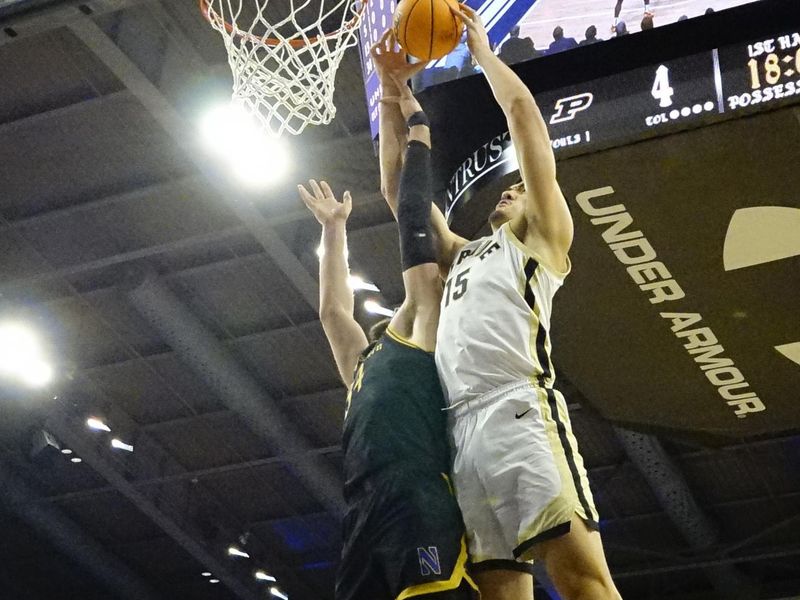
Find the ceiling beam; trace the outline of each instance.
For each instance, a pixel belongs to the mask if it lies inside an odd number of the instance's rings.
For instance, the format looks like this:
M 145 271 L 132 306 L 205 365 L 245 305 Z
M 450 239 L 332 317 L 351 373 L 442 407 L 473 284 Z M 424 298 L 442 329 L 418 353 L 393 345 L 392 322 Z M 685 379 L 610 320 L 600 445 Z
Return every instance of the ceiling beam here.
M 88 7 L 92 14 L 97 16 L 135 6 L 144 4 L 153 0 L 61 0 L 40 8 L 7 17 L 2 20 L 3 29 L 12 29 L 14 34 L 0 33 L 0 46 L 11 43 L 22 38 L 38 35 L 52 31 L 61 27 L 69 26 L 72 22 L 85 18 L 86 14 L 81 7 Z
M 227 407 L 239 415 L 253 432 L 269 443 L 275 453 L 280 453 L 292 472 L 314 498 L 336 518 L 341 519 L 345 511 L 341 477 L 328 463 L 309 452 L 314 447 L 248 370 L 243 367 L 229 351 L 158 278 L 150 274 L 127 293 L 131 303 L 173 349 L 181 360 L 206 384 Z
M 192 129 L 170 102 L 127 55 L 89 17 L 69 23 L 70 29 L 111 71 L 130 91 L 173 139 L 199 171 L 206 174 L 213 173 L 194 145 L 193 136 L 186 134 Z M 279 268 L 293 284 L 305 300 L 314 308 L 318 309 L 318 290 L 316 282 L 248 198 L 237 195 L 223 183 L 212 175 L 207 179 L 219 196 L 223 198 L 253 236 L 265 249 Z
M 0 461 L 0 503 L 19 518 L 52 543 L 54 548 L 68 557 L 98 580 L 115 597 L 126 598 L 130 600 L 157 600 L 157 595 L 143 580 L 60 510 L 51 504 L 39 502 L 40 496 L 35 492 L 8 466 Z
M 55 410 L 49 415 L 44 427 L 74 451 L 91 467 L 180 546 L 200 563 L 212 571 L 239 600 L 259 600 L 256 591 L 243 585 L 224 563 L 192 535 L 188 533 L 163 511 L 147 496 L 137 489 L 120 473 L 112 465 L 81 432 L 85 429 L 85 424 L 71 416 Z
M 62 279 L 85 275 L 108 267 L 122 265 L 149 258 L 193 248 L 201 248 L 206 245 L 251 235 L 250 230 L 244 225 L 235 225 L 217 231 L 189 236 L 180 239 L 115 254 L 5 281 L 0 281 L 0 295 L 11 296 L 29 291 L 37 286 Z M 206 270 L 222 269 L 260 259 L 266 256 L 274 259 L 267 251 L 225 259 L 164 274 L 168 278 L 196 273 Z M 59 217 L 49 212 L 17 221 L 10 221 L 8 225 L 0 228 L 0 233 L 23 228 L 29 225 L 37 225 Z M 270 225 L 274 227 L 310 218 L 310 214 L 306 209 L 288 212 L 269 218 Z M 87 202 L 85 210 L 90 210 L 97 205 L 115 204 L 126 199 L 144 198 L 144 192 L 135 191 Z M 384 228 L 393 230 L 396 226 L 393 221 L 368 226 L 350 231 L 351 236 L 363 232 L 373 231 Z M 51 212 L 69 215 L 84 210 L 84 205 L 78 205 Z M 378 193 L 366 197 L 368 201 L 361 204 L 384 202 Z M 44 302 L 58 300 L 72 295 L 57 295 Z M 109 288 L 99 287 L 89 291 L 97 291 Z M 163 185 L 167 188 L 171 184 L 157 184 L 156 188 Z
M 142 489 L 174 482 L 200 480 L 204 478 L 237 471 L 250 469 L 272 464 L 283 463 L 287 460 L 286 454 L 272 457 L 247 461 L 203 469 L 198 469 L 144 479 L 131 481 L 130 484 L 137 489 Z M 117 491 L 114 486 L 104 486 L 104 487 L 68 493 L 42 498 L 41 502 L 54 503 L 68 503 L 87 499 L 108 493 L 112 493 Z M 310 455 L 326 456 L 341 453 L 341 447 L 337 445 L 311 449 L 306 452 Z

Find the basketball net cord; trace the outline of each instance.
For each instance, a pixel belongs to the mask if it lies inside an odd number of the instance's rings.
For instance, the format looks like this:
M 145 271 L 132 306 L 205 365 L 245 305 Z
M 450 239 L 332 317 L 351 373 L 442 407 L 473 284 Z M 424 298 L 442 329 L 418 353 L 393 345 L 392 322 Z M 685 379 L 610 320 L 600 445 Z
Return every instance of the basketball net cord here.
M 273 14 L 266 16 L 270 0 L 200 0 L 201 9 L 213 28 L 222 35 L 233 75 L 233 100 L 257 118 L 271 135 L 279 136 L 285 131 L 298 136 L 308 124 L 319 125 L 330 123 L 337 112 L 333 102 L 335 76 L 344 52 L 357 43 L 358 26 L 367 1 L 353 3 L 349 0 L 331 0 L 325 8 L 325 0 L 306 0 L 289 0 L 288 14 L 276 19 Z M 339 19 L 339 27 L 331 33 L 323 33 L 322 24 L 332 19 Z M 311 23 L 303 25 L 298 22 L 300 11 Z M 269 13 L 277 12 L 273 5 Z

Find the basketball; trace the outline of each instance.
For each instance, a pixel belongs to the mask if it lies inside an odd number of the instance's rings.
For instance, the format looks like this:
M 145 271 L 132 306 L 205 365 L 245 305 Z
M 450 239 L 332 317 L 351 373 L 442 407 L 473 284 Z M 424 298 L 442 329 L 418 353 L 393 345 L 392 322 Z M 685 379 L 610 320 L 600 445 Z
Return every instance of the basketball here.
M 457 16 L 453 15 L 450 9 L 458 9 L 458 3 L 454 0 L 401 0 L 394 14 L 394 29 L 398 43 L 408 54 L 422 61 L 429 61 L 443 57 L 455 48 L 461 36 L 463 24 Z

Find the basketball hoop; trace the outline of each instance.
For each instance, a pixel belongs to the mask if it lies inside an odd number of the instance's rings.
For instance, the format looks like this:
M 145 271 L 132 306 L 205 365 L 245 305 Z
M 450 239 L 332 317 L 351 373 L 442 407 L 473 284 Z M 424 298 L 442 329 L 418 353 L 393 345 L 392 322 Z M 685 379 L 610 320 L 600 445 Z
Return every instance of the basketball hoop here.
M 286 132 L 298 135 L 310 124 L 317 125 L 331 123 L 336 111 L 333 101 L 335 75 L 344 52 L 357 43 L 358 26 L 367 0 L 350 4 L 351 0 L 265 0 L 200 0 L 200 8 L 208 21 L 223 37 L 233 75 L 233 100 L 243 106 L 261 122 L 267 131 L 276 136 Z M 333 31 L 325 34 L 323 26 Z

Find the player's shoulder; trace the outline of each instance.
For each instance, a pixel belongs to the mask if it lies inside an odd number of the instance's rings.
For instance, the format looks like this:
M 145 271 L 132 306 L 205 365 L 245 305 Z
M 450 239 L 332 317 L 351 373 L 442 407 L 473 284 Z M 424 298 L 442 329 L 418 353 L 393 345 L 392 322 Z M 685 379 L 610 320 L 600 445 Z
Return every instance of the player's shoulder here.
M 513 225 L 510 221 L 497 230 L 501 231 L 506 244 L 520 252 L 527 261 L 531 268 L 541 269 L 548 276 L 558 281 L 563 281 L 571 270 L 570 258 L 566 255 L 556 255 L 545 242 L 538 238 L 530 228 L 518 233 L 514 231 Z

